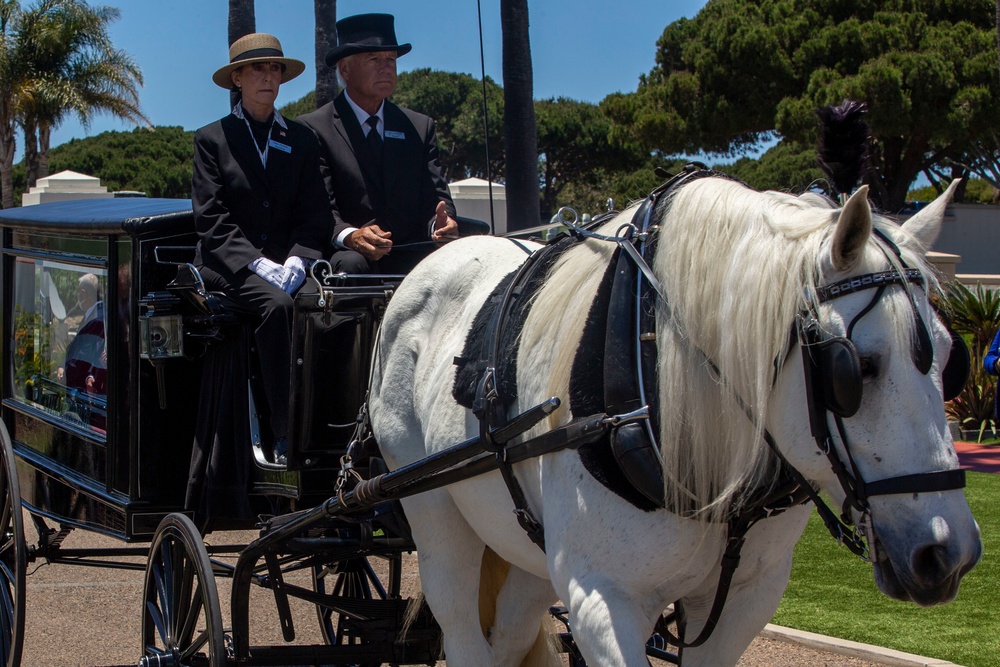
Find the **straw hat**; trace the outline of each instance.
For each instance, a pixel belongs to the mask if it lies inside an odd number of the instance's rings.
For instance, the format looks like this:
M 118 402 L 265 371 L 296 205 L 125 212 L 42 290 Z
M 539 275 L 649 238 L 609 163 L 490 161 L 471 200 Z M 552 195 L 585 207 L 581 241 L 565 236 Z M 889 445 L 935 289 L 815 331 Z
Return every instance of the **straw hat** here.
M 329 51 L 325 59 L 328 66 L 333 67 L 337 62 L 345 57 L 359 53 L 386 51 L 396 51 L 397 56 L 403 56 L 413 48 L 409 43 L 400 45 L 397 41 L 394 30 L 394 16 L 387 14 L 370 13 L 351 16 L 338 21 L 336 25 L 338 40 L 338 45 Z
M 260 33 L 252 33 L 240 38 L 231 45 L 229 51 L 230 63 L 217 70 L 212 77 L 214 82 L 221 87 L 229 90 L 233 85 L 230 76 L 231 72 L 247 64 L 258 62 L 279 62 L 285 66 L 282 75 L 281 84 L 293 79 L 304 71 L 305 67 L 304 62 L 290 58 L 285 59 L 279 40 L 270 34 Z

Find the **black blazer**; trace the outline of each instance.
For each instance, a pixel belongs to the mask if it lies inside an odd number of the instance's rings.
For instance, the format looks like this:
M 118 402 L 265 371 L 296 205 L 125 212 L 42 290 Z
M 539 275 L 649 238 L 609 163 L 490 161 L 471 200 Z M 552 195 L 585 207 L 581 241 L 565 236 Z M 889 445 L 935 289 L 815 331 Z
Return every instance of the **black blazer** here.
M 193 210 L 199 240 L 195 263 L 210 267 L 229 281 L 258 257 L 264 256 L 282 265 L 289 255 L 318 260 L 328 254 L 333 222 L 325 187 L 319 172 L 318 151 L 314 135 L 303 126 L 286 119 L 287 130 L 275 122 L 271 131 L 272 140 L 291 149 L 287 151 L 271 146 L 265 171 L 245 120 L 232 114 L 196 131 L 192 190 Z
M 380 178 L 370 157 L 364 133 L 342 91 L 334 101 L 296 119 L 316 131 L 320 146 L 320 164 L 334 216 L 334 238 L 348 227 L 359 227 L 374 221 L 384 230 L 392 232 L 393 245 L 398 245 L 429 240 L 430 224 L 439 201 L 444 200 L 449 214 L 455 218 L 455 210 L 447 184 L 442 176 L 434 124 L 430 117 L 402 108 L 386 100 L 384 111 L 384 172 Z

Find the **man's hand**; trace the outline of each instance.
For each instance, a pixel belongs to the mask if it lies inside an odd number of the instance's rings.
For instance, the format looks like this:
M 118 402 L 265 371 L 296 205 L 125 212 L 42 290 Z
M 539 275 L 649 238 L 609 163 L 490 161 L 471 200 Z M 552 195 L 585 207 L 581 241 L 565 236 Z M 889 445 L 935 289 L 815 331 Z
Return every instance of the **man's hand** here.
M 349 234 L 344 240 L 344 245 L 360 254 L 369 260 L 376 261 L 388 254 L 392 247 L 391 232 L 384 231 L 376 224 L 371 224 L 360 228 Z
M 439 201 L 436 208 L 434 226 L 432 234 L 432 240 L 438 242 L 445 243 L 459 238 L 458 225 L 456 221 L 448 215 L 445 203 L 444 201 Z

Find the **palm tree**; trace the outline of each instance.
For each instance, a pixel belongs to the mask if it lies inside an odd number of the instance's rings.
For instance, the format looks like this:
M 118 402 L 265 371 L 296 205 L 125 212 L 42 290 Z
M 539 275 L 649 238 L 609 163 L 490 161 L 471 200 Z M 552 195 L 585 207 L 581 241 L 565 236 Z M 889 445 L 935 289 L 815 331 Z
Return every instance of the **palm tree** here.
M 255 11 L 254 0 L 229 0 L 228 25 L 228 44 L 231 45 L 241 37 L 255 32 Z M 230 109 L 239 99 L 239 95 L 234 90 L 230 95 Z
M 532 70 L 530 50 L 527 0 L 501 0 L 502 50 L 504 101 L 504 124 L 508 231 L 539 225 L 540 211 L 536 122 L 534 112 Z
M 13 206 L 13 184 L 12 175 L 13 163 L 16 146 L 14 131 L 18 105 L 21 95 L 21 88 L 26 77 L 27 49 L 17 38 L 18 18 L 20 14 L 20 6 L 18 0 L 0 0 L 0 189 L 2 189 L 2 207 L 7 208 Z
M 138 89 L 142 84 L 141 72 L 133 60 L 124 52 L 113 48 L 106 27 L 120 16 L 117 9 L 102 6 L 90 8 L 84 0 L 43 0 L 24 10 L 17 0 L 0 0 L 0 184 L 3 208 L 14 206 L 12 175 L 13 161 L 16 145 L 14 131 L 17 124 L 25 129 L 25 155 L 29 173 L 34 177 L 46 174 L 50 131 L 69 113 L 76 113 L 86 126 L 96 113 L 107 112 L 124 119 L 148 122 L 140 111 Z
M 119 10 L 105 6 L 91 7 L 82 0 L 49 0 L 22 12 L 20 24 L 20 37 L 23 43 L 33 47 L 32 69 L 24 83 L 19 106 L 19 120 L 25 132 L 25 157 L 29 188 L 37 179 L 48 175 L 49 138 L 52 130 L 69 114 L 77 115 L 85 128 L 98 113 L 109 113 L 121 119 L 151 125 L 141 110 L 138 90 L 143 82 L 140 67 L 126 52 L 114 48 L 107 31 L 108 25 L 119 18 Z
M 316 69 L 315 104 L 317 108 L 332 100 L 337 94 L 337 83 L 332 70 L 326 65 L 325 58 L 326 54 L 336 43 L 337 36 L 336 29 L 336 0 L 314 0 L 315 26 L 315 61 Z

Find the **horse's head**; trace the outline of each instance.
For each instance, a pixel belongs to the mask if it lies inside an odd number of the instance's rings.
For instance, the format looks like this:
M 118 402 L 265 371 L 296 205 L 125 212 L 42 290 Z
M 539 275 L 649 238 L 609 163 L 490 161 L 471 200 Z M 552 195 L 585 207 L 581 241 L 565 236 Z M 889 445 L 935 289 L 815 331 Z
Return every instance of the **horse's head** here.
M 832 229 L 824 233 L 818 264 L 812 268 L 795 331 L 796 343 L 785 358 L 771 396 L 766 424 L 785 460 L 841 507 L 844 517 L 864 528 L 879 588 L 890 597 L 928 605 L 948 602 L 956 596 L 961 577 L 977 563 L 982 551 L 978 530 L 962 491 L 964 482 L 945 416 L 943 375 L 952 352 L 952 337 L 927 298 L 932 280 L 923 257 L 938 233 L 953 187 L 901 226 L 874 216 L 866 199 L 867 188 L 860 189 L 831 220 Z

